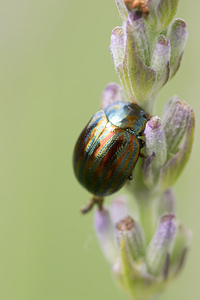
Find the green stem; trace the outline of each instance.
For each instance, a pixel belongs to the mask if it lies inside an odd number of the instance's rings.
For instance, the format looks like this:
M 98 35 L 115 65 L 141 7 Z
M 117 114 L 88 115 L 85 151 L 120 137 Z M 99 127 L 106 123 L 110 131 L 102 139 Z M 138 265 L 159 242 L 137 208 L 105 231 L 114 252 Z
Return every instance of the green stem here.
M 155 114 L 155 100 L 156 96 L 152 96 L 152 97 L 147 100 L 147 101 L 142 104 L 142 108 L 152 116 Z
M 139 213 L 140 219 L 140 223 L 144 231 L 146 239 L 147 244 L 148 244 L 153 236 L 155 229 L 155 207 L 154 209 L 155 204 L 155 200 L 153 199 L 139 199 L 138 201 Z

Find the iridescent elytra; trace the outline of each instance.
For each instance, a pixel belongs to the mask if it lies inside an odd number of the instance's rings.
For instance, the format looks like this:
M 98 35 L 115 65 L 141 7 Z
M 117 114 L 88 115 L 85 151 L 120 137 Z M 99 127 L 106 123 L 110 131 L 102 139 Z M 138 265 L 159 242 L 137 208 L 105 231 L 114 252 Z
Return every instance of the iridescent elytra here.
M 110 105 L 103 110 L 98 111 L 93 116 L 80 135 L 75 146 L 73 160 L 73 165 L 75 174 L 79 182 L 91 193 L 98 198 L 99 197 L 104 197 L 112 194 L 119 190 L 127 181 L 130 177 L 139 157 L 141 148 L 143 144 L 139 137 L 143 134 L 147 120 L 147 114 L 138 106 L 134 103 L 127 103 L 120 101 Z

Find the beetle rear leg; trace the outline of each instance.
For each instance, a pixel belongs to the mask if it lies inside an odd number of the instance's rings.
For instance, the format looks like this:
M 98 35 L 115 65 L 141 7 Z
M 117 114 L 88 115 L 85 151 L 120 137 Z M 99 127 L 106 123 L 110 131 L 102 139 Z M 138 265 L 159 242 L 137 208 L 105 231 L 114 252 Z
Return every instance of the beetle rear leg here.
M 89 203 L 81 209 L 81 213 L 84 214 L 88 212 L 92 209 L 95 204 L 98 206 L 99 210 L 102 210 L 103 208 L 103 202 L 104 198 L 102 197 L 97 196 L 93 195 Z

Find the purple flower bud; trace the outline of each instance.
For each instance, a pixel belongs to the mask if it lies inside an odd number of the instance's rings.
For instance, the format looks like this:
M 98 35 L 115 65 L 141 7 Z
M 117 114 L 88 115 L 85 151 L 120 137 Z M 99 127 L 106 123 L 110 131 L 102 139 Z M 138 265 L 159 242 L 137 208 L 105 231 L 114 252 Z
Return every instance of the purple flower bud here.
M 145 150 L 147 158 L 144 162 L 142 170 L 143 172 L 143 180 L 145 184 L 148 188 L 152 188 L 156 186 L 157 184 L 157 180 L 160 169 L 164 164 L 166 160 L 167 156 L 167 150 L 165 137 L 165 133 L 161 124 L 161 121 L 159 117 L 153 117 L 147 122 L 146 127 L 144 132 L 145 136 Z
M 174 221 L 175 215 L 173 214 L 166 214 L 161 217 L 160 222 L 160 223 L 155 234 L 148 247 L 147 252 L 147 257 L 146 255 L 148 269 L 151 274 L 156 276 L 162 273 L 166 272 L 166 265 L 167 255 L 170 251 L 170 248 L 175 237 L 176 230 L 176 226 Z
M 109 211 L 108 210 L 104 208 L 103 210 L 96 210 L 94 216 L 94 225 L 97 237 L 102 250 L 106 258 L 109 262 L 111 264 L 113 264 L 118 256 L 119 255 L 115 244 L 114 237 L 114 233 L 113 235 L 114 229 L 113 224 L 111 223 Z
M 187 162 L 190 156 L 192 148 L 194 135 L 195 122 L 195 118 L 194 113 L 191 107 L 186 103 L 177 98 L 175 98 L 170 101 L 165 113 L 164 118 L 163 125 L 165 132 L 167 144 L 168 152 L 168 159 L 164 166 L 161 169 L 159 177 L 160 185 L 161 190 L 165 190 L 172 186 L 172 185 L 181 173 Z M 181 143 L 184 136 L 184 142 L 182 145 Z
M 118 222 L 116 226 L 116 239 L 120 249 L 121 245 L 121 241 L 123 238 L 125 248 L 126 248 L 127 253 L 135 262 L 139 260 L 143 257 L 144 257 L 145 249 L 144 236 L 141 228 L 138 223 L 133 220 L 130 216 L 128 216 L 119 222 Z
M 111 41 L 110 50 L 115 67 L 117 73 L 124 88 L 127 92 L 129 96 L 129 97 L 133 97 L 134 92 L 133 92 L 130 81 L 128 77 L 127 65 L 125 59 L 125 52 L 126 36 L 124 33 L 124 28 L 120 27 L 117 27 L 113 29 L 111 36 Z
M 108 84 L 102 94 L 101 107 L 103 109 L 104 109 L 109 105 L 115 102 L 120 101 L 128 101 L 127 96 L 126 96 L 124 91 L 121 86 L 115 83 L 111 83 L 109 84 Z
M 171 47 L 170 69 L 170 78 L 172 78 L 176 73 L 179 68 L 183 54 L 187 39 L 188 35 L 186 25 L 184 21 L 180 19 L 177 19 L 173 20 L 169 27 L 167 31 L 167 36 L 170 41 Z
M 160 35 L 154 49 L 152 56 L 151 63 L 151 67 L 156 70 L 157 77 L 156 84 L 154 88 L 154 93 L 158 92 L 162 86 L 163 86 L 167 83 L 169 76 L 170 69 L 169 67 L 170 53 L 171 51 L 170 42 L 164 35 Z
M 163 125 L 165 133 L 167 145 L 168 153 L 173 154 L 175 154 L 178 150 L 179 145 L 187 129 L 188 125 L 189 118 L 191 113 L 191 109 L 187 103 L 181 100 L 177 97 L 176 96 L 169 100 L 165 108 L 162 120 L 163 120 Z
M 146 127 L 144 132 L 145 136 L 145 145 L 146 155 L 151 157 L 152 153 L 155 153 L 155 157 L 153 161 L 152 166 L 154 170 L 159 170 L 161 166 L 165 163 L 167 155 L 166 141 L 165 137 L 165 133 L 162 126 L 160 118 L 156 116 L 157 117 L 153 117 L 147 122 Z
M 111 42 L 110 49 L 114 63 L 116 69 L 117 67 L 117 66 L 123 63 L 125 55 L 125 50 L 124 33 L 124 29 L 121 27 L 117 27 L 112 30 L 111 38 Z

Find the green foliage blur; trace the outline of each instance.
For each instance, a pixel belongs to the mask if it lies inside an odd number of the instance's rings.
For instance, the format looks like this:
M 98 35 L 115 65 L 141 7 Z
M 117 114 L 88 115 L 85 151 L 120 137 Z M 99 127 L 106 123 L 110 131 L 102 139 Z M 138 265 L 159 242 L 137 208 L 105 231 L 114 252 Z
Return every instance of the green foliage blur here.
M 114 0 L 89 1 L 49 0 L 2 0 L 0 8 L 0 150 L 0 300 L 62 300 L 66 299 L 79 300 L 125 299 L 123 294 L 115 287 L 107 265 L 99 249 L 93 229 L 93 213 L 81 216 L 78 209 L 87 202 L 90 196 L 78 183 L 73 175 L 72 160 L 73 147 L 79 134 L 94 112 L 99 109 L 102 90 L 109 82 L 118 81 L 108 48 L 111 30 L 121 23 Z M 181 67 L 175 78 L 165 86 L 158 98 L 158 114 L 160 115 L 166 101 L 172 95 L 177 94 L 194 108 L 196 115 L 196 137 L 192 156 L 183 174 L 175 186 L 178 200 L 178 209 L 179 217 L 185 225 L 193 230 L 194 235 L 188 261 L 182 274 L 167 291 L 162 299 L 178 299 L 187 300 L 192 295 L 193 299 L 199 299 L 199 284 L 200 270 L 198 266 L 200 247 L 199 231 L 200 227 L 199 211 L 200 207 L 199 195 L 200 139 L 199 107 L 200 49 L 199 28 L 199 17 L 200 1 L 191 6 L 190 1 L 182 0 L 177 15 L 185 20 L 188 27 L 189 37 Z

